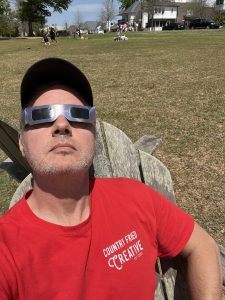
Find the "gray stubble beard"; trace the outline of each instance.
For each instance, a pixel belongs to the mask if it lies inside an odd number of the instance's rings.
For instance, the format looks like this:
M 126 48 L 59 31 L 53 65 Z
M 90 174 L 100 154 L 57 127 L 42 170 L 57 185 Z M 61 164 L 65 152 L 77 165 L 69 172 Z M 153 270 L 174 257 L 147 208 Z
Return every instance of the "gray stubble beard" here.
M 28 151 L 25 152 L 25 156 L 34 174 L 35 173 L 43 176 L 52 175 L 64 175 L 68 174 L 73 175 L 80 173 L 81 171 L 88 170 L 92 164 L 95 152 L 95 149 L 91 149 L 88 153 L 82 153 L 82 157 L 77 161 L 75 161 L 73 165 L 60 166 L 56 166 L 49 164 L 44 161 L 36 161 L 34 157 L 32 157 Z M 63 160 L 63 156 L 59 158 Z M 66 152 L 64 156 L 68 155 Z

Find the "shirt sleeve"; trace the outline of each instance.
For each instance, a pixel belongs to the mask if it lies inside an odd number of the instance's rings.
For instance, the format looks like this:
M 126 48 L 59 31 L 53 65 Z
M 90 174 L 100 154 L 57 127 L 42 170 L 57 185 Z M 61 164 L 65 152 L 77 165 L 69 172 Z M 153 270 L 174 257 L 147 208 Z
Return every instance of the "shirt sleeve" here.
M 156 236 L 158 247 L 158 257 L 174 257 L 180 253 L 184 248 L 188 241 L 193 231 L 194 227 L 194 222 L 193 218 L 174 204 L 155 191 L 153 191 L 153 203 L 155 211 L 156 225 Z

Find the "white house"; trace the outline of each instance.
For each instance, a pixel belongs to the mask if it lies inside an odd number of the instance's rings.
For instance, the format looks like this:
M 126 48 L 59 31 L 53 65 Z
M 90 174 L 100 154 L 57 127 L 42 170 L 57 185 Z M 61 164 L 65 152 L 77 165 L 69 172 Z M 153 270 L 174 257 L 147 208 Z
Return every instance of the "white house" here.
M 164 25 L 168 23 L 175 22 L 177 21 L 178 11 L 178 5 L 174 4 L 176 3 L 169 4 L 171 3 L 167 3 L 163 4 L 159 4 L 154 6 L 154 8 L 153 21 L 148 22 L 149 23 L 144 23 L 142 18 L 142 26 L 144 29 L 147 25 L 147 27 L 152 27 L 156 30 L 161 30 Z M 151 18 L 148 13 L 144 13 L 147 14 L 147 17 Z M 151 26 L 151 22 L 152 22 L 152 25 L 154 26 Z
M 177 22 L 182 22 L 187 26 L 191 19 L 199 17 L 198 15 L 194 15 L 193 10 L 191 10 L 189 3 L 193 0 L 153 0 L 149 1 L 141 0 L 137 0 L 128 8 L 120 12 L 120 16 L 123 18 L 118 23 L 124 23 L 126 22 L 130 25 L 138 24 L 139 29 L 150 30 L 162 30 L 162 27 L 166 24 Z M 215 0 L 207 0 L 208 6 L 205 12 L 206 18 L 210 18 L 213 14 L 213 9 L 212 4 L 209 3 Z M 221 10 L 225 10 L 225 0 L 216 0 L 217 8 Z
M 219 11 L 221 11 L 225 10 L 225 5 L 224 0 L 216 0 L 215 9 Z
M 151 2 L 155 4 L 152 4 L 149 8 L 148 4 L 143 1 L 136 1 L 127 9 L 119 13 L 122 17 L 121 23 L 127 22 L 132 26 L 136 21 L 138 23 L 140 28 L 145 29 L 149 28 L 149 30 L 153 28 L 155 30 L 162 30 L 162 26 L 168 23 L 175 22 L 177 21 L 178 13 L 178 8 L 179 6 L 176 1 L 163 1 L 158 0 Z M 180 0 L 183 1 L 188 1 L 186 0 Z

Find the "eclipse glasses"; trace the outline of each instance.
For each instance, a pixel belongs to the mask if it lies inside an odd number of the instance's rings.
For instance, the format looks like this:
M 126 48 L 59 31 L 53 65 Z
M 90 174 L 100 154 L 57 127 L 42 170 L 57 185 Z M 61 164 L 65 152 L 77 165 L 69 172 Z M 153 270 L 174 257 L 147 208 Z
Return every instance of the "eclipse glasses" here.
M 40 124 L 54 122 L 62 114 L 68 121 L 73 122 L 78 122 L 89 123 L 93 124 L 96 120 L 96 111 L 95 107 L 84 106 L 80 105 L 62 104 L 55 104 L 53 105 L 48 105 L 40 106 L 28 107 L 23 110 L 22 117 L 22 126 L 24 127 L 27 125 L 36 125 Z

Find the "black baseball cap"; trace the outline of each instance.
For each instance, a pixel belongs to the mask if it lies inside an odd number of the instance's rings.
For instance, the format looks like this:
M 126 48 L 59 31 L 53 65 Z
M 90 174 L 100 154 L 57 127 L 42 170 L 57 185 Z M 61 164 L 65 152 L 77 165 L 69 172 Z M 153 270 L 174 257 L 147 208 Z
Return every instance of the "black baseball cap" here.
M 55 83 L 65 85 L 70 88 L 76 91 L 89 106 L 93 106 L 93 96 L 91 87 L 89 82 L 85 75 L 74 65 L 68 61 L 63 59 L 54 57 L 50 57 L 38 61 L 31 66 L 26 72 L 22 80 L 21 87 L 21 105 L 22 109 L 26 107 L 33 97 L 42 86 L 47 87 L 52 85 Z

